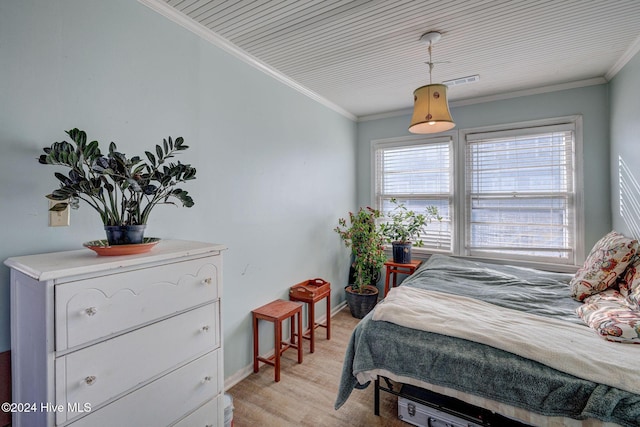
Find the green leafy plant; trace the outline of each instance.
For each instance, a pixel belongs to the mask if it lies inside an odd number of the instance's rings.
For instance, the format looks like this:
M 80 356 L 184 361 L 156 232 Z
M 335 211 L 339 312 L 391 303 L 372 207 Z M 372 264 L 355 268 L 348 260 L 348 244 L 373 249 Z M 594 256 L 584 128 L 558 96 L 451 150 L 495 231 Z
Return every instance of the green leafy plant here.
M 367 207 L 366 209 L 362 208 L 355 214 L 349 211 L 349 222 L 342 217 L 338 221 L 339 226 L 334 229 L 344 241 L 346 246 L 351 248 L 354 259 L 355 280 L 352 289 L 354 292 L 363 293 L 366 286 L 372 284 L 376 278 L 386 259 L 384 251 L 384 239 L 376 222 L 377 219 L 381 217 L 381 213 L 377 210 Z
M 442 219 L 439 214 L 436 206 L 429 206 L 425 209 L 425 213 L 417 213 L 408 209 L 404 203 L 400 203 L 394 197 L 390 200 L 395 206 L 390 212 L 387 217 L 388 221 L 381 224 L 381 231 L 387 242 L 396 243 L 412 243 L 417 247 L 421 247 L 424 243 L 419 237 L 425 230 L 428 224 L 432 222 L 434 219 L 439 221 Z
M 159 204 L 170 204 L 175 205 L 174 200 L 186 207 L 191 207 L 195 204 L 188 192 L 176 187 L 179 184 L 196 178 L 196 169 L 188 164 L 167 162 L 176 154 L 189 148 L 181 137 L 174 140 L 170 137 L 164 139 L 162 145 L 156 145 L 154 153 L 145 151 L 147 161 L 143 161 L 139 156 L 129 158 L 124 154 L 117 151 L 116 143 L 111 142 L 106 154 L 102 154 L 97 141 L 88 142 L 86 133 L 76 128 L 66 132 L 73 142 L 57 142 L 43 149 L 45 153 L 38 158 L 39 163 L 43 164 L 64 166 L 70 169 L 67 176 L 58 172 L 54 174 L 61 186 L 45 197 L 58 202 L 50 209 L 54 211 L 64 210 L 69 204 L 72 208 L 78 208 L 80 199 L 85 202 L 99 213 L 104 225 L 114 226 L 146 224 L 153 208 Z

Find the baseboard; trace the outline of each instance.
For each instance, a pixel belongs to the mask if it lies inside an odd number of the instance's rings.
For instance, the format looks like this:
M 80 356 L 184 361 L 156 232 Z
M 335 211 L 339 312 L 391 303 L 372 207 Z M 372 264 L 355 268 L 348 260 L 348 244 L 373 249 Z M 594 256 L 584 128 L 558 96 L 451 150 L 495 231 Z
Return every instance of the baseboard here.
M 346 302 L 346 300 L 345 300 L 332 309 L 331 313 L 331 317 L 333 317 L 339 312 L 342 310 L 347 307 Z M 326 316 L 325 314 L 320 321 L 322 322 Z
M 228 390 L 247 377 L 253 373 L 253 362 L 225 379 L 225 384 L 224 386 L 225 390 Z M 332 308 L 331 313 L 331 317 L 333 317 L 339 312 L 346 307 L 346 301 L 343 301 L 335 307 Z M 324 322 L 326 318 L 326 314 L 316 319 L 316 322 L 320 323 Z M 265 355 L 267 357 L 273 356 L 275 349 Z
M 11 351 L 6 351 L 1 353 L 0 354 L 0 403 L 11 402 Z M 11 422 L 11 412 L 0 411 L 0 426 L 8 426 Z

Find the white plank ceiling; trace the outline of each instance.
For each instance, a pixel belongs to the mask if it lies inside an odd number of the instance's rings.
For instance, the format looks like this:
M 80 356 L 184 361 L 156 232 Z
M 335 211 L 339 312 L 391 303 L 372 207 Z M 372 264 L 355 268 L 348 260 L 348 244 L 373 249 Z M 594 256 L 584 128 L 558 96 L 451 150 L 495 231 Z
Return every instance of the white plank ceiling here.
M 441 31 L 442 39 L 433 47 L 434 83 L 478 74 L 479 82 L 449 87 L 449 100 L 462 103 L 550 86 L 569 87 L 605 82 L 640 48 L 640 0 L 260 0 L 147 0 L 160 2 L 219 36 L 268 67 L 353 115 L 361 118 L 376 114 L 411 108 L 414 89 L 429 82 L 427 46 L 419 41 L 421 35 L 429 31 Z

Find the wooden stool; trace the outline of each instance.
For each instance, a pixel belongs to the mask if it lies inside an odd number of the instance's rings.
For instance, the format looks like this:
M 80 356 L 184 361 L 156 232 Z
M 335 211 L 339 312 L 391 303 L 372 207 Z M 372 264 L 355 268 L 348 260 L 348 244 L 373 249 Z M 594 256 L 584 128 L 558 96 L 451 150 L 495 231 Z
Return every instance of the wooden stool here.
M 414 273 L 421 263 L 421 260 L 414 259 L 408 264 L 395 263 L 392 259 L 388 259 L 384 264 L 386 268 L 386 273 L 384 294 L 385 298 L 390 289 L 390 277 L 392 273 L 393 275 L 392 281 L 393 279 L 392 287 L 395 287 L 397 284 L 397 273 L 410 275 Z
M 298 364 L 303 362 L 302 342 L 295 343 L 295 332 L 294 322 L 297 314 L 297 330 L 302 331 L 302 304 L 300 303 L 283 300 L 276 300 L 252 311 L 253 323 L 254 373 L 259 372 L 259 360 L 274 367 L 275 369 L 275 381 L 280 382 L 280 359 L 283 352 L 292 347 L 298 349 Z M 274 343 L 275 347 L 274 355 L 268 358 L 259 356 L 259 344 L 258 319 L 269 321 L 274 323 L 275 337 Z M 288 343 L 282 341 L 282 322 L 288 318 L 290 319 L 291 331 L 291 337 Z
M 314 354 L 315 346 L 315 328 L 322 327 L 326 329 L 326 339 L 330 340 L 331 309 L 330 307 L 331 295 L 330 283 L 318 278 L 302 282 L 291 287 L 289 293 L 289 299 L 292 301 L 299 301 L 307 304 L 308 310 L 308 318 L 307 325 L 308 329 L 302 334 L 302 338 L 310 340 L 310 352 Z M 315 303 L 321 300 L 326 297 L 326 319 L 325 324 L 315 323 Z

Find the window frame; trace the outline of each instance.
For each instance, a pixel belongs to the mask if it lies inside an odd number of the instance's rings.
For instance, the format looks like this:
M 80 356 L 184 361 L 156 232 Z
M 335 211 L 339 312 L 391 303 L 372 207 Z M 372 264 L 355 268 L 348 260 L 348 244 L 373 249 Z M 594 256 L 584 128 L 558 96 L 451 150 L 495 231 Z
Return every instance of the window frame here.
M 450 184 L 448 197 L 451 215 L 451 239 L 450 243 L 451 251 L 447 250 L 440 250 L 435 248 L 415 247 L 411 250 L 417 253 L 429 254 L 434 253 L 453 254 L 456 250 L 456 245 L 458 240 L 456 236 L 457 230 L 455 226 L 457 216 L 456 197 L 455 191 L 456 183 L 455 165 L 457 162 L 458 131 L 449 131 L 431 135 L 412 135 L 408 136 L 373 140 L 371 142 L 370 160 L 371 162 L 371 197 L 372 199 L 371 206 L 383 211 L 377 191 L 378 178 L 377 171 L 377 159 L 376 154 L 378 149 L 389 149 L 399 147 L 409 147 L 418 145 L 437 144 L 445 142 L 451 144 L 450 159 L 450 163 L 452 167 L 449 173 Z M 397 195 L 398 198 L 407 199 L 415 199 L 420 200 L 424 198 L 419 195 L 414 196 L 402 194 L 404 195 Z
M 437 142 L 443 138 L 451 139 L 453 148 L 451 154 L 452 161 L 451 182 L 452 203 L 451 208 L 452 233 L 451 252 L 424 248 L 413 248 L 418 256 L 434 253 L 443 253 L 476 260 L 491 260 L 492 262 L 518 264 L 532 267 L 545 268 L 552 266 L 559 271 L 575 271 L 575 266 L 581 265 L 585 258 L 584 242 L 585 230 L 583 157 L 583 124 L 581 115 L 574 115 L 551 118 L 461 129 L 430 135 L 417 135 L 371 140 L 371 201 L 373 207 L 380 208 L 376 191 L 376 182 L 378 178 L 376 159 L 376 150 L 381 148 L 416 145 L 420 145 L 430 141 Z M 522 130 L 523 134 L 531 133 L 532 129 L 571 124 L 574 128 L 573 166 L 574 180 L 574 206 L 575 214 L 573 230 L 575 246 L 572 259 L 565 263 L 554 263 L 524 256 L 515 256 L 507 254 L 496 258 L 469 255 L 466 247 L 466 243 L 469 224 L 467 222 L 468 205 L 466 171 L 467 136 L 471 134 L 515 131 Z

